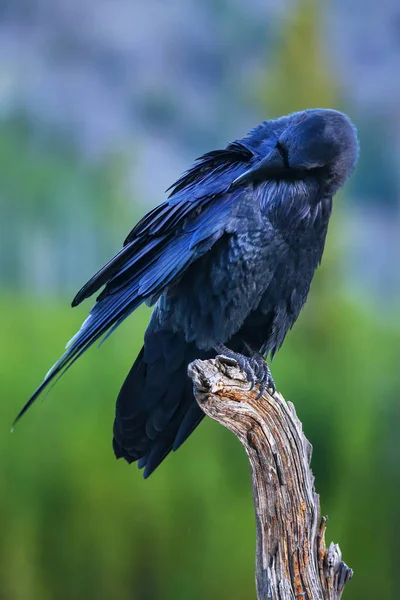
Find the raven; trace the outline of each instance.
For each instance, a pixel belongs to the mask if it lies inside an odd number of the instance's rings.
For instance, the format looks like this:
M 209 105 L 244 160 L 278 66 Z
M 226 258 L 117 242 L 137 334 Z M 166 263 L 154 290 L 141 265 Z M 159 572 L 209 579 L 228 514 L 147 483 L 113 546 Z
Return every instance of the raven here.
M 194 398 L 191 382 L 187 374 L 188 364 L 196 358 L 209 358 L 218 353 L 237 360 L 253 384 L 276 390 L 266 358 L 273 357 L 296 320 L 306 300 L 314 272 L 321 261 L 334 195 L 349 177 L 357 162 L 358 146 L 356 130 L 346 114 L 330 109 L 309 109 L 260 124 L 241 139 L 203 155 L 170 189 L 169 197 L 140 220 L 127 237 L 121 250 L 83 286 L 71 303 L 74 307 L 103 287 L 88 317 L 68 344 L 64 355 L 56 362 L 18 416 L 17 421 L 52 380 L 63 373 L 99 338 L 110 333 L 141 304 L 155 305 L 144 338 L 144 344 L 121 389 L 116 404 L 113 446 L 116 458 L 124 457 L 129 463 L 137 461 L 147 478 L 171 450 L 177 450 L 204 417 Z

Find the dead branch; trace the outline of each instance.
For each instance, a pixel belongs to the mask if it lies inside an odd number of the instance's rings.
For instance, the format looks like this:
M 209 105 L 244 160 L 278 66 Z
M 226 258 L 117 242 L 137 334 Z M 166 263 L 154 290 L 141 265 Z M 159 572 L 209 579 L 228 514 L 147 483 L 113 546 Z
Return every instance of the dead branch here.
M 193 381 L 196 400 L 204 413 L 232 431 L 244 446 L 250 461 L 256 521 L 256 583 L 258 600 L 340 600 L 345 585 L 354 572 L 342 561 L 339 545 L 331 543 L 327 550 L 325 543 L 326 517 L 321 519 L 319 497 L 314 488 L 314 478 L 310 466 L 312 447 L 303 434 L 302 426 L 291 403 L 287 403 L 279 393 L 271 396 L 267 393 L 257 400 L 258 390 L 250 390 L 245 374 L 241 372 L 234 360 L 223 357 L 207 361 L 195 360 L 189 367 L 189 374 Z

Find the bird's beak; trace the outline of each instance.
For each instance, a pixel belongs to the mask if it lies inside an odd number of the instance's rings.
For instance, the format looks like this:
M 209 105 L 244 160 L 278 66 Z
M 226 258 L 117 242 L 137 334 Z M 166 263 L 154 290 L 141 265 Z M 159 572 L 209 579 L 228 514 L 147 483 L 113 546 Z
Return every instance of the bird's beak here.
M 274 147 L 262 160 L 254 164 L 253 166 L 238 177 L 232 182 L 231 187 L 252 181 L 259 181 L 265 179 L 272 174 L 285 170 L 285 164 L 283 156 L 277 147 Z

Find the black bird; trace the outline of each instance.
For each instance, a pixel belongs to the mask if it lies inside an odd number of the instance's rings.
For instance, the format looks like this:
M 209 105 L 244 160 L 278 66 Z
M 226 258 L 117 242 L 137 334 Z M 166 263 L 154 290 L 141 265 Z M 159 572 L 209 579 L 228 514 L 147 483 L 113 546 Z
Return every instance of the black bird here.
M 312 109 L 264 122 L 224 149 L 206 153 L 174 184 L 167 200 L 148 213 L 128 235 L 121 250 L 80 290 L 72 302 L 73 307 L 103 287 L 87 319 L 18 416 L 17 421 L 53 379 L 68 369 L 83 352 L 104 334 L 108 335 L 143 302 L 155 306 L 144 337 L 144 344 L 124 383 L 117 399 L 113 445 L 117 458 L 124 457 L 129 463 L 138 460 L 146 478 L 172 450 L 176 450 L 202 420 L 203 414 L 194 399 L 187 368 L 192 359 L 213 357 L 218 353 L 237 359 L 252 382 L 275 389 L 266 359 L 279 349 L 306 300 L 314 272 L 321 260 L 332 206 L 332 197 L 345 182 L 355 166 L 358 154 L 356 130 L 347 116 L 335 110 Z

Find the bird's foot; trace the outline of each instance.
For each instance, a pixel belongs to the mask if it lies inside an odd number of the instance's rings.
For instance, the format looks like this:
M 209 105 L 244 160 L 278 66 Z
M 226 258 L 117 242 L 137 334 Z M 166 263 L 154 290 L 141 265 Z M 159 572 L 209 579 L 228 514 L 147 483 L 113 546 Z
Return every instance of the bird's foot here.
M 251 385 L 250 390 L 254 388 L 255 385 L 259 385 L 259 392 L 257 399 L 261 397 L 265 390 L 270 390 L 274 394 L 276 390 L 276 386 L 267 362 L 261 354 L 254 353 L 249 357 L 233 351 L 222 344 L 219 344 L 214 347 L 218 354 L 233 360 L 236 361 L 239 367 L 246 375 L 247 379 Z

